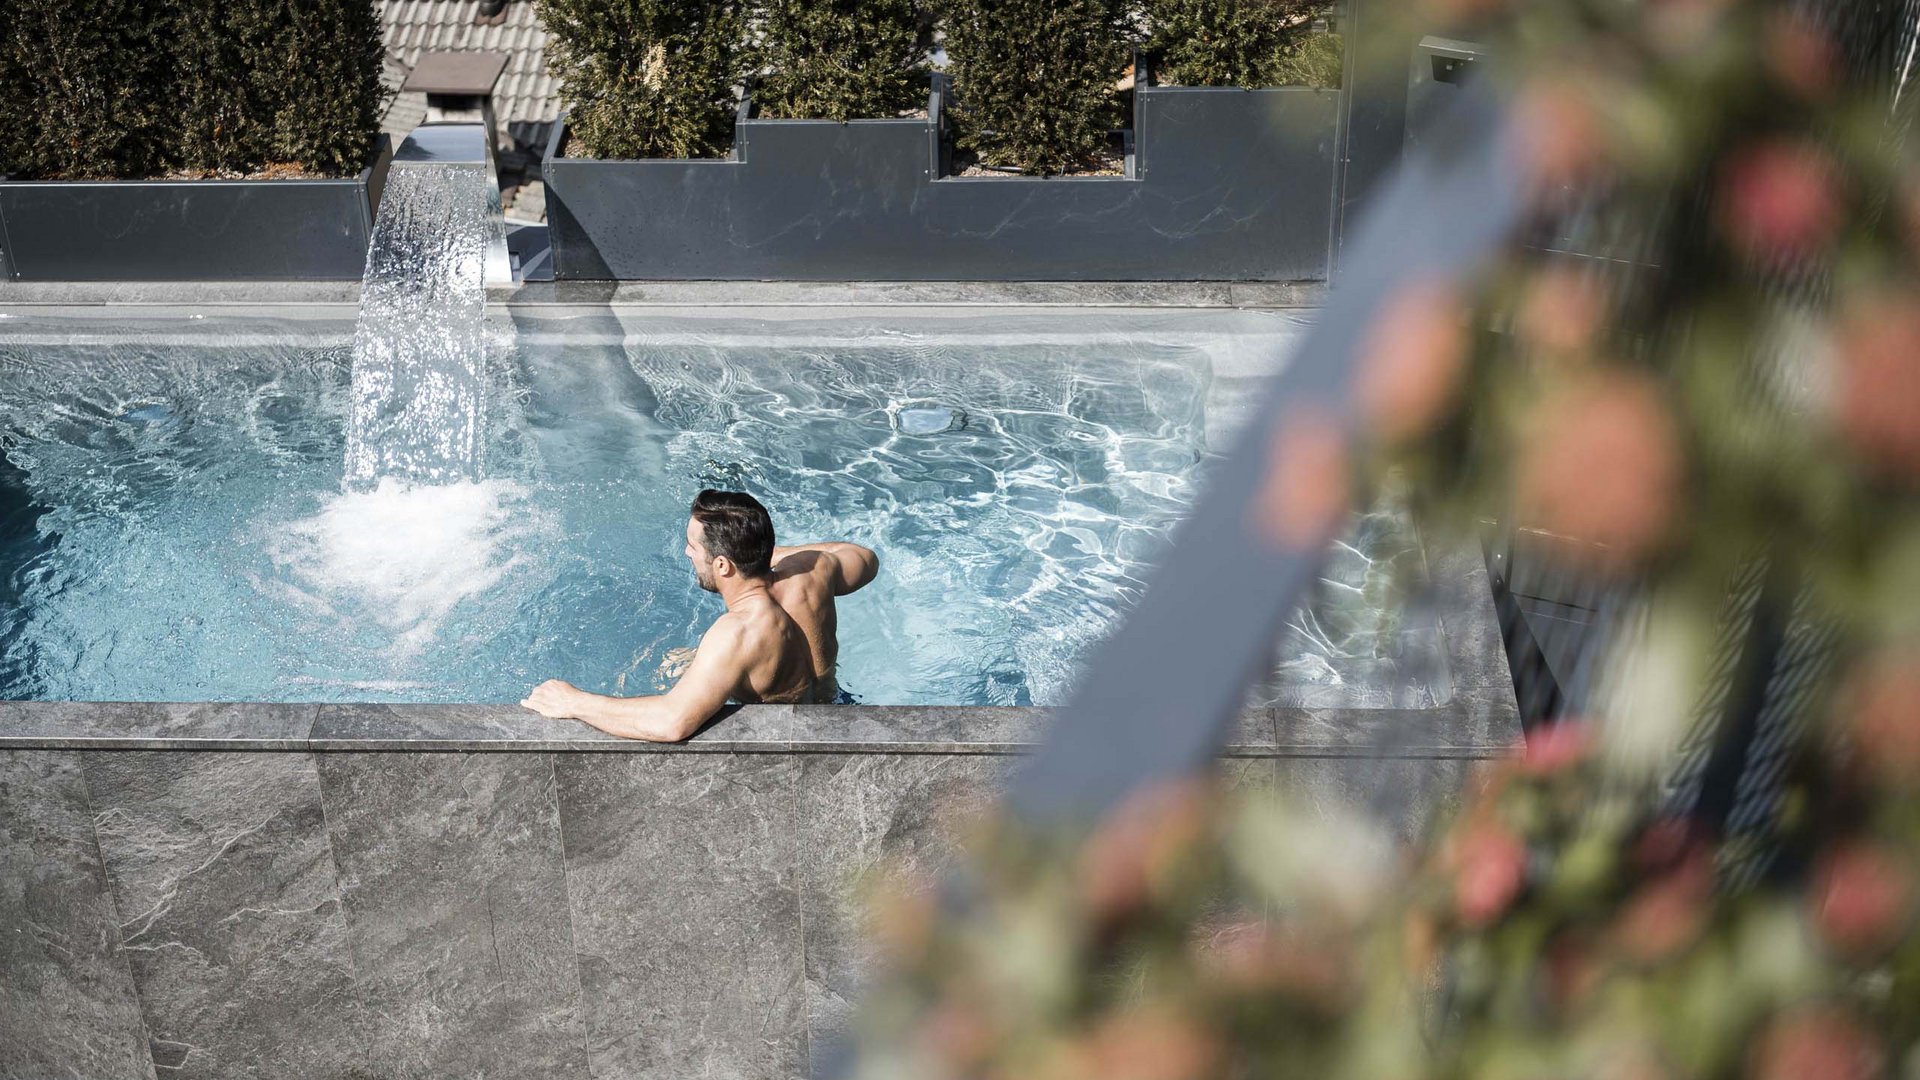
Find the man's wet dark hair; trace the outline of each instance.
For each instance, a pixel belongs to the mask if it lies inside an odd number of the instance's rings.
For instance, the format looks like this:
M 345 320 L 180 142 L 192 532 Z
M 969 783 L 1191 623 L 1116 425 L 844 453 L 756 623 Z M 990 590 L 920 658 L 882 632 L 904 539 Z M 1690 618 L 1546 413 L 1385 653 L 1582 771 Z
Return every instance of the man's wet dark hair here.
M 769 573 L 774 543 L 774 530 L 769 514 L 761 503 L 747 493 L 706 489 L 699 492 L 692 503 L 691 516 L 700 523 L 706 548 L 711 555 L 728 557 L 746 577 L 760 577 Z

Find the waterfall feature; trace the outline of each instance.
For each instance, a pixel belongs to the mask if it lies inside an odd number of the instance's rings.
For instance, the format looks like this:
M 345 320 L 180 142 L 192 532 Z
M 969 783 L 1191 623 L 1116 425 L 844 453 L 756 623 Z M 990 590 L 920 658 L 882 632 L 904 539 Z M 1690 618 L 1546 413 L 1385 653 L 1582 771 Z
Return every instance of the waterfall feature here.
M 410 484 L 441 484 L 480 479 L 487 377 L 483 321 L 487 284 L 511 282 L 497 180 L 483 125 L 435 124 L 415 129 L 396 154 L 388 172 L 370 244 L 355 335 L 344 479 L 351 490 L 368 490 L 387 478 Z
M 542 526 L 516 484 L 482 477 L 489 384 L 484 316 L 487 286 L 512 282 L 498 187 L 484 126 L 476 124 L 429 124 L 416 129 L 401 146 L 388 171 L 368 255 L 355 334 L 343 490 L 323 499 L 314 516 L 277 524 L 267 549 L 275 572 L 269 587 L 338 626 L 337 636 L 385 658 L 382 677 L 350 685 L 363 689 L 430 689 L 441 664 L 424 659 L 449 621 L 469 617 L 494 594 L 537 572 L 523 551 Z M 301 675 L 326 683 L 330 673 Z

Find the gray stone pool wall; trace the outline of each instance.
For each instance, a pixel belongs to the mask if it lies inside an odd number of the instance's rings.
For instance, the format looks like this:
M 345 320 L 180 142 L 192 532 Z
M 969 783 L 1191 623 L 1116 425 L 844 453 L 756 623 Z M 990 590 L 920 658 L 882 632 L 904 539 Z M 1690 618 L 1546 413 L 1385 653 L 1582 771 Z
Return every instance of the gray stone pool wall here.
M 802 1077 L 814 1072 L 819 1046 L 846 1027 L 865 961 L 855 878 L 884 856 L 936 869 L 953 858 L 955 816 L 988 803 L 1048 722 L 1045 710 L 977 707 L 740 707 L 680 747 L 632 743 L 500 705 L 325 705 L 0 702 L 0 1077 L 375 1077 Z M 1468 551 L 1437 559 L 1454 695 L 1438 709 L 1263 709 L 1246 712 L 1223 750 L 1223 767 L 1239 786 L 1294 792 L 1318 814 L 1359 808 L 1406 837 L 1458 796 L 1475 760 L 1501 755 L 1519 735 L 1517 715 L 1479 558 Z

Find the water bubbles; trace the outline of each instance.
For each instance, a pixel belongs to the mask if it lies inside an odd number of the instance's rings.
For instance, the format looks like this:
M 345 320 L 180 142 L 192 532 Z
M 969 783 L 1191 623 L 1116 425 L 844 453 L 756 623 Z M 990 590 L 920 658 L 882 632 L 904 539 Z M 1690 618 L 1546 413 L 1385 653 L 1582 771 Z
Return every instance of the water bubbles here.
M 961 430 L 967 426 L 968 414 L 963 410 L 935 404 L 909 404 L 896 406 L 891 412 L 895 428 L 905 434 L 923 436 Z
M 748 480 L 758 476 L 759 470 L 749 463 L 738 461 L 722 461 L 709 457 L 693 476 L 703 487 L 712 489 L 738 491 L 746 489 Z
M 144 402 L 129 407 L 120 414 L 120 419 L 144 427 L 170 427 L 178 424 L 179 419 L 170 406 L 163 402 Z
M 284 599 L 352 629 L 359 644 L 399 660 L 418 653 L 439 638 L 442 625 L 461 607 L 498 593 L 510 577 L 544 573 L 531 552 L 550 530 L 519 487 L 501 480 L 416 487 L 388 477 L 371 490 L 342 493 L 326 499 L 313 516 L 284 525 L 265 541 Z

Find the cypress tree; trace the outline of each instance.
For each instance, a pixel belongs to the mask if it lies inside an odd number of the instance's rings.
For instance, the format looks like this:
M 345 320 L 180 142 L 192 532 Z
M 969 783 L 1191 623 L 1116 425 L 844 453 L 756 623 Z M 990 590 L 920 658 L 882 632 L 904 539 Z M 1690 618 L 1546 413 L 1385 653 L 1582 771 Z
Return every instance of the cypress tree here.
M 101 179 L 151 177 L 176 169 L 194 173 L 246 173 L 272 162 L 291 163 L 323 175 L 353 175 L 366 165 L 384 94 L 379 80 L 382 51 L 378 12 L 371 0 L 10 0 L 0 31 L 0 172 L 22 178 Z
M 1127 6 L 1120 0 L 947 0 L 944 11 L 945 42 L 955 98 L 952 113 L 959 147 L 975 152 L 983 164 L 1013 166 L 1034 174 L 1057 174 L 1094 164 L 1120 118 L 1115 84 L 1124 75 L 1129 53 Z
M 747 76 L 747 10 L 740 0 L 538 0 L 539 12 L 550 35 L 547 69 L 560 80 L 570 131 L 588 153 L 601 158 L 692 157 L 723 156 L 731 146 L 735 89 Z
M 296 163 L 308 171 L 351 176 L 365 167 L 386 94 L 380 80 L 383 52 L 380 19 L 376 6 L 368 0 L 303 0 L 285 5 L 271 45 L 248 58 L 258 95 L 272 106 L 267 148 L 271 160 Z
M 246 62 L 270 45 L 274 36 L 272 17 L 261 0 L 168 0 L 167 43 L 172 61 L 172 103 L 175 116 L 169 121 L 172 164 L 194 175 L 252 171 L 267 161 L 271 110 Z
M 1152 32 L 1147 48 L 1156 57 L 1158 73 L 1164 80 L 1184 85 L 1259 87 L 1285 85 L 1307 77 L 1317 85 L 1325 69 L 1325 42 L 1313 43 L 1312 20 L 1329 6 L 1332 0 L 1146 0 L 1145 11 Z
M 7 0 L 0 22 L 0 175 L 17 178 L 101 179 L 149 175 L 161 158 L 162 120 L 173 121 L 156 89 L 161 66 L 157 29 L 162 20 L 156 0 Z
M 762 41 L 757 58 L 763 73 L 755 84 L 754 97 L 761 114 L 772 117 L 842 120 L 893 117 L 924 103 L 928 87 L 926 62 L 931 29 L 913 0 L 768 0 L 761 14 Z
M 174 161 L 189 172 L 248 172 L 270 163 L 294 164 L 314 173 L 351 176 L 365 166 L 385 93 L 379 81 L 382 53 L 379 18 L 372 0 L 171 0 L 170 45 L 175 57 L 173 94 L 178 117 L 174 146 Z

